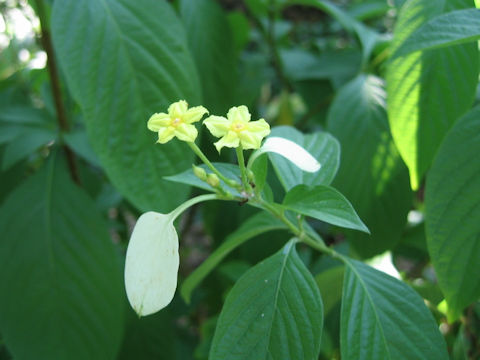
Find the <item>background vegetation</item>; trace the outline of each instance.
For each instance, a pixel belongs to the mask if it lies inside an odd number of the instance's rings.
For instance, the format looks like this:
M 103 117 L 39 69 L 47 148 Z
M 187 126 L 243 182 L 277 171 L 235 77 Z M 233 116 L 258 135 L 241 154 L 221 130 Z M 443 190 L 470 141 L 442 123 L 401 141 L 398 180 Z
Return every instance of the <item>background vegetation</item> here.
M 156 0 L 35 0 L 1 0 L 0 9 L 0 359 L 206 359 L 224 300 L 236 281 L 255 264 L 278 251 L 289 238 L 288 233 L 248 220 L 256 210 L 233 203 L 212 202 L 192 207 L 177 224 L 181 255 L 179 284 L 228 238 L 252 239 L 236 249 L 194 290 L 188 305 L 178 292 L 170 306 L 155 315 L 139 319 L 128 306 L 122 280 L 125 251 L 134 222 L 143 211 L 167 212 L 201 190 L 167 181 L 163 178 L 188 169 L 194 160 L 186 145 L 175 140 L 164 146 L 154 145 L 156 136 L 145 128 L 148 117 L 180 99 L 206 107 L 214 114 L 223 114 L 233 105 L 247 105 L 255 118 L 263 117 L 273 126 L 289 125 L 308 134 L 325 130 L 339 141 L 341 161 L 333 184 L 350 200 L 372 235 L 339 229 L 316 220 L 310 223 L 330 247 L 403 279 L 400 288 L 380 287 L 382 279 L 369 276 L 372 286 L 380 286 L 375 298 L 379 309 L 387 309 L 394 327 L 419 320 L 414 313 L 396 308 L 395 299 L 406 295 L 407 285 L 421 295 L 437 322 L 452 359 L 480 359 L 480 351 L 480 121 L 479 60 L 480 16 L 473 0 L 244 0 L 184 0 L 171 2 Z M 352 281 L 340 264 L 300 245 L 299 256 L 315 278 L 323 300 L 324 320 L 320 359 L 344 359 L 360 358 L 341 347 L 342 283 Z M 201 133 L 202 149 L 212 158 L 218 158 L 208 132 Z M 268 178 L 276 196 L 283 197 L 284 189 L 270 167 Z M 220 160 L 232 162 L 235 153 L 223 150 Z M 404 349 L 388 349 L 394 355 L 414 346 L 404 340 Z M 370 315 L 356 323 L 375 326 Z M 399 335 L 384 325 L 387 339 Z M 310 139 L 298 133 L 298 142 L 305 146 Z

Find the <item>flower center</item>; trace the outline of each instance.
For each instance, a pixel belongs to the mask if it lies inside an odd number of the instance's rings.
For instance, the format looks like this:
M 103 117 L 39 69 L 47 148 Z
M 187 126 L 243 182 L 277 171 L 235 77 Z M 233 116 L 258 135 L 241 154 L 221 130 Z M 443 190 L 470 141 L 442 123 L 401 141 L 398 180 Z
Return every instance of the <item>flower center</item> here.
M 246 125 L 240 122 L 235 122 L 237 123 L 233 123 L 231 127 L 233 131 L 237 132 L 241 132 L 241 131 L 245 130 L 246 126 Z
M 179 117 L 172 119 L 171 122 L 171 126 L 176 127 L 182 123 L 182 122 L 181 118 L 177 118 Z

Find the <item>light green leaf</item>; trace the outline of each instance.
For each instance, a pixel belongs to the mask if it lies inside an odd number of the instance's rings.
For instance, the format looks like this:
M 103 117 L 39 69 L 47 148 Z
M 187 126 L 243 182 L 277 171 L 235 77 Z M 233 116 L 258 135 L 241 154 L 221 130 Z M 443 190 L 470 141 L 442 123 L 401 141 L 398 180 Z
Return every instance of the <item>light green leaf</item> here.
M 447 135 L 440 148 L 427 178 L 426 189 L 426 222 L 427 244 L 440 286 L 445 295 L 449 310 L 449 318 L 454 319 L 460 315 L 462 310 L 480 297 L 480 274 L 479 270 L 480 248 L 480 165 L 478 158 L 480 151 L 480 108 L 478 106 L 458 121 Z
M 192 106 L 199 103 L 199 84 L 195 68 L 187 48 L 187 41 L 183 27 L 170 5 L 164 1 L 148 0 L 128 1 L 83 0 L 64 2 L 58 1 L 54 3 L 52 15 L 52 32 L 55 48 L 71 92 L 83 111 L 89 138 L 108 176 L 119 191 L 139 209 L 165 211 L 170 209 L 186 198 L 188 188 L 162 181 L 163 177 L 180 171 L 190 165 L 192 157 L 184 144 L 176 139 L 165 145 L 155 145 L 155 134 L 147 130 L 146 124 L 149 117 L 156 112 L 165 112 L 169 104 L 180 99 L 186 99 Z
M 333 188 L 328 186 L 320 185 L 314 187 L 310 187 L 305 185 L 298 185 L 289 191 L 286 195 L 283 202 L 283 206 L 287 209 L 306 215 L 331 224 L 346 228 L 359 230 L 364 232 L 369 233 L 368 229 L 358 216 L 351 204 L 343 195 Z
M 185 26 L 189 43 L 197 68 L 203 90 L 203 105 L 207 107 L 212 114 L 224 114 L 234 103 L 234 94 L 236 90 L 237 68 L 233 36 L 228 19 L 215 0 L 182 0 L 180 4 L 181 16 Z
M 279 179 L 283 186 L 287 191 L 299 184 L 314 185 L 327 185 L 331 183 L 337 171 L 340 160 L 340 146 L 337 140 L 328 133 L 318 132 L 312 134 L 306 135 L 291 127 L 285 126 L 273 128 L 270 137 L 280 137 L 290 140 L 304 148 L 320 163 L 321 169 L 315 173 L 304 172 L 291 162 L 283 157 L 274 153 L 268 154 L 274 169 Z
M 219 318 L 212 345 L 209 358 L 213 360 L 222 359 L 283 359 L 287 355 L 292 359 L 317 359 L 319 355 L 323 320 L 323 307 L 319 291 L 312 276 L 296 253 L 294 242 L 290 241 L 283 249 L 254 267 L 244 274 L 229 293 Z
M 41 360 L 64 359 L 80 360 L 89 359 L 104 360 L 115 359 L 122 338 L 124 305 L 125 301 L 118 258 L 105 225 L 93 202 L 70 180 L 66 167 L 54 163 L 53 158 L 46 166 L 11 193 L 0 210 L 0 226 L 2 233 L 0 240 L 0 318 L 2 336 L 15 359 L 36 359 Z
M 340 168 L 334 184 L 350 201 L 371 232 L 371 236 L 356 232 L 352 232 L 347 236 L 356 252 L 365 257 L 371 257 L 393 247 L 399 241 L 407 219 L 407 214 L 411 206 L 412 195 L 410 190 L 408 170 L 400 157 L 391 137 L 385 106 L 385 93 L 382 81 L 374 76 L 360 75 L 342 88 L 338 93 L 330 108 L 327 121 L 327 128 L 340 142 L 342 148 Z
M 248 240 L 263 233 L 274 230 L 285 229 L 286 227 L 281 221 L 267 213 L 263 211 L 254 215 L 244 222 L 239 228 L 229 235 L 221 245 L 192 273 L 187 278 L 183 283 L 181 287 L 181 295 L 188 304 L 190 301 L 192 292 L 215 267 L 230 253 Z
M 152 314 L 162 309 L 170 303 L 176 291 L 179 262 L 178 248 L 179 244 L 177 233 L 173 224 L 174 218 L 171 214 L 164 214 L 153 212 L 148 212 L 141 215 L 136 223 L 128 245 L 125 264 L 125 287 L 130 304 L 139 316 L 144 316 Z
M 382 272 L 376 270 L 358 261 L 346 259 L 346 267 L 343 288 L 343 295 L 341 311 L 341 329 L 340 338 L 342 359 L 349 360 L 361 360 L 409 359 L 436 360 L 449 359 L 445 342 L 432 315 L 419 295 L 404 283 Z
M 478 81 L 479 57 L 477 45 L 472 43 L 415 53 L 393 59 L 388 65 L 386 77 L 389 121 L 393 138 L 401 155 L 409 169 L 412 189 L 417 189 L 425 173 L 430 166 L 438 147 L 447 131 L 456 120 L 470 108 L 473 102 Z M 421 26 L 442 13 L 454 10 L 473 7 L 473 0 L 410 0 L 402 7 L 395 30 L 392 48 L 392 54 Z M 444 89 L 456 89 L 452 91 Z
M 456 10 L 436 17 L 421 26 L 412 34 L 406 40 L 394 54 L 395 57 L 404 56 L 415 51 L 432 49 L 470 42 L 480 39 L 480 9 L 470 9 Z

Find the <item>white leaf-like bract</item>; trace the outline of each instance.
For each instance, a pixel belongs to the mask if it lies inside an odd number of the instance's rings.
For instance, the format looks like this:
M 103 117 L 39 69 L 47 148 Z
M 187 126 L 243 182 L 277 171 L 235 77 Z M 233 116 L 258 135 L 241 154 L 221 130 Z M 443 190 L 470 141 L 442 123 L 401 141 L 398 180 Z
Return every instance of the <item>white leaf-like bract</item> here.
M 173 225 L 172 215 L 153 212 L 147 212 L 140 216 L 133 231 L 127 250 L 125 268 L 125 283 L 128 300 L 139 316 L 145 316 L 157 312 L 169 304 L 173 298 L 177 285 L 177 277 L 179 265 L 178 236 Z
M 268 137 L 262 147 L 253 154 L 251 161 L 252 162 L 263 153 L 270 152 L 276 153 L 286 158 L 302 170 L 308 172 L 317 172 L 321 168 L 321 164 L 306 150 L 301 146 L 287 139 L 279 137 Z

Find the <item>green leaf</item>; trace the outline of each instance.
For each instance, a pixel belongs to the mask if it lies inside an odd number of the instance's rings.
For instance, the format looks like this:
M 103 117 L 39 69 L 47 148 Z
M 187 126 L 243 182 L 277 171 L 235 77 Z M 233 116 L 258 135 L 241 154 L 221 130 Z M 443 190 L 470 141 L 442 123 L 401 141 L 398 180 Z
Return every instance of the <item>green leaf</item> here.
M 457 122 L 447 135 L 438 152 L 431 170 L 428 175 L 426 186 L 426 222 L 427 244 L 440 286 L 445 295 L 449 310 L 449 317 L 456 318 L 464 308 L 480 297 L 480 274 L 478 270 L 480 255 L 480 163 L 477 158 L 480 151 L 480 107 L 477 106 Z
M 6 170 L 21 160 L 33 153 L 42 146 L 56 139 L 57 133 L 53 130 L 42 128 L 35 128 L 26 128 L 21 131 L 18 136 L 9 142 L 6 146 L 2 161 L 2 170 Z
M 404 283 L 398 280 L 355 260 L 345 259 L 346 266 L 343 289 L 343 295 L 341 311 L 341 329 L 340 338 L 342 359 L 351 360 L 366 359 L 370 360 L 399 359 L 426 359 L 436 360 L 449 359 L 445 342 L 432 315 L 419 295 Z
M 343 266 L 335 266 L 322 272 L 315 276 L 315 280 L 322 294 L 322 299 L 324 306 L 324 313 L 327 317 L 331 310 L 333 310 L 336 305 L 340 303 L 342 295 L 342 291 L 343 281 L 345 269 Z
M 93 165 L 100 167 L 101 165 L 99 160 L 97 156 L 93 150 L 89 141 L 86 133 L 84 129 L 77 129 L 62 135 L 65 142 L 74 152 L 85 160 Z
M 394 54 L 394 57 L 403 56 L 416 51 L 432 49 L 470 42 L 480 39 L 480 9 L 466 9 L 453 11 L 434 18 L 420 27 L 412 34 L 407 39 Z
M 348 238 L 356 252 L 365 257 L 370 257 L 392 248 L 398 243 L 407 220 L 407 215 L 411 205 L 412 196 L 409 184 L 408 170 L 400 157 L 391 137 L 385 106 L 385 93 L 381 79 L 372 76 L 359 75 L 339 91 L 329 110 L 327 128 L 340 142 L 342 150 L 340 168 L 334 184 L 350 201 L 371 232 L 371 236 L 355 232 L 349 233 Z
M 210 359 L 283 359 L 287 355 L 292 359 L 317 359 L 319 354 L 323 320 L 323 307 L 319 291 L 312 276 L 296 253 L 294 242 L 291 241 L 280 251 L 249 270 L 234 286 L 227 298 L 219 318 L 210 353 Z
M 286 208 L 331 224 L 346 228 L 360 230 L 369 233 L 368 229 L 363 223 L 348 200 L 340 193 L 332 187 L 322 185 L 311 187 L 304 185 L 298 185 L 288 192 L 284 198 L 283 205 Z
M 54 2 L 52 16 L 52 32 L 55 48 L 67 80 L 67 84 L 84 114 L 88 135 L 94 149 L 111 181 L 122 194 L 137 207 L 142 210 L 167 211 L 186 198 L 188 188 L 162 181 L 163 177 L 180 171 L 190 165 L 192 157 L 184 144 L 175 139 L 164 145 L 155 145 L 155 134 L 147 130 L 146 125 L 149 116 L 156 112 L 165 112 L 169 104 L 182 98 L 195 106 L 199 101 L 199 84 L 195 68 L 188 51 L 185 33 L 182 25 L 169 4 L 164 1 L 148 0 L 130 1 L 126 0 L 112 1 L 83 0 L 70 2 Z
M 197 187 L 206 190 L 210 191 L 214 191 L 215 189 L 204 181 L 200 180 L 193 172 L 191 167 L 186 170 L 178 174 L 167 176 L 163 179 L 174 182 L 185 184 Z M 238 166 L 233 164 L 225 163 L 213 163 L 214 166 L 225 176 L 229 179 L 235 180 L 239 183 L 241 183 L 240 171 Z M 220 182 L 222 186 L 230 191 L 234 195 L 241 196 L 237 189 L 231 188 L 220 179 Z M 204 164 L 200 164 L 199 167 L 204 169 L 207 173 L 211 173 L 211 170 Z
M 357 35 L 362 47 L 363 58 L 364 62 L 368 59 L 378 39 L 379 35 L 377 32 L 369 28 L 357 20 L 332 2 L 325 0 L 290 0 L 286 3 L 290 5 L 297 4 L 315 7 L 325 12 L 337 20 L 345 29 L 347 31 L 353 34 Z
M 306 135 L 291 127 L 285 126 L 272 128 L 271 137 L 281 137 L 290 140 L 303 147 L 321 164 L 321 169 L 314 173 L 303 172 L 294 164 L 281 156 L 274 153 L 269 153 L 268 155 L 272 163 L 274 169 L 279 179 L 283 186 L 287 191 L 299 184 L 314 185 L 327 185 L 331 183 L 337 171 L 340 161 L 340 146 L 337 140 L 328 133 L 318 132 L 312 134 Z
M 470 108 L 473 102 L 478 81 L 479 57 L 477 45 L 472 43 L 415 53 L 393 59 L 388 65 L 386 77 L 387 83 L 389 121 L 393 138 L 401 155 L 409 169 L 412 189 L 417 189 L 425 173 L 430 166 L 438 147 L 447 131 L 456 120 Z M 392 54 L 421 26 L 442 13 L 474 6 L 472 0 L 413 0 L 406 3 L 401 9 L 395 30 L 392 48 Z M 444 89 L 456 89 L 453 92 Z
M 184 300 L 189 303 L 191 299 L 191 295 L 193 291 L 214 268 L 230 253 L 248 240 L 256 236 L 269 231 L 287 228 L 281 221 L 267 213 L 263 211 L 254 215 L 244 222 L 238 229 L 231 233 L 219 247 L 193 272 L 189 276 L 183 283 L 181 287 L 181 294 Z
M 236 90 L 237 68 L 233 36 L 228 20 L 217 2 L 212 0 L 182 0 L 180 4 L 180 10 L 187 34 L 191 51 L 195 60 L 203 91 L 203 105 L 207 107 L 211 113 L 220 114 L 226 113 L 229 108 L 234 105 L 234 94 Z
M 0 247 L 0 321 L 2 334 L 9 349 L 16 359 L 99 359 L 115 359 L 123 331 L 123 318 L 125 297 L 120 274 L 119 262 L 106 227 L 93 202 L 70 180 L 65 167 L 58 164 L 52 159 L 46 166 L 11 193 L 0 210 L 0 227 L 2 231 Z

